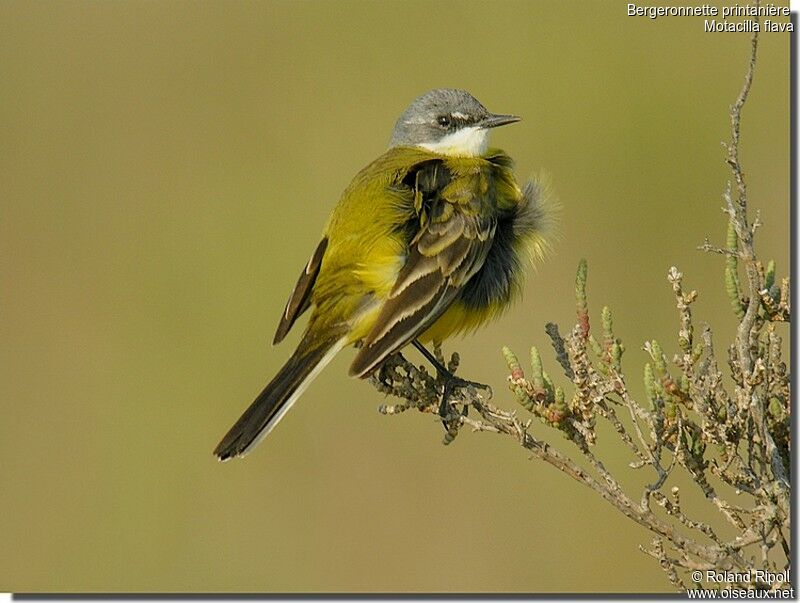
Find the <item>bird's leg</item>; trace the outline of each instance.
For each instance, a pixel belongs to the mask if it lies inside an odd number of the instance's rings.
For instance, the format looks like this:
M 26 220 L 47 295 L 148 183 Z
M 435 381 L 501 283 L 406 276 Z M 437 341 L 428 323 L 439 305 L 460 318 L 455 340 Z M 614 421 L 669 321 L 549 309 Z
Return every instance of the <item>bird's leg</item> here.
M 490 398 L 492 394 L 491 386 L 484 384 L 463 379 L 453 374 L 441 361 L 416 339 L 411 342 L 429 362 L 434 366 L 437 371 L 438 375 L 444 382 L 442 397 L 440 402 L 439 413 L 446 430 L 450 429 L 449 428 L 446 420 L 449 414 L 450 400 L 452 394 L 455 390 L 471 386 L 480 389 L 488 391 Z M 465 405 L 462 410 L 462 415 L 466 416 L 468 411 L 468 405 Z

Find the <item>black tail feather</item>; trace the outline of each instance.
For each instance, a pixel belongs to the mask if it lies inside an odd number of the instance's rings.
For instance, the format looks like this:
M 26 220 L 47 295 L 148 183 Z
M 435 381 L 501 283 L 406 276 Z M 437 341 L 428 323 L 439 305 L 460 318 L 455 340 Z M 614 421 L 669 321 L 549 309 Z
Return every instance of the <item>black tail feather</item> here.
M 274 427 L 288 409 L 285 405 L 292 400 L 292 396 L 324 359 L 336 342 L 336 340 L 311 347 L 302 342 L 292 356 L 246 410 L 215 448 L 214 454 L 222 461 L 239 456 L 243 456 Z

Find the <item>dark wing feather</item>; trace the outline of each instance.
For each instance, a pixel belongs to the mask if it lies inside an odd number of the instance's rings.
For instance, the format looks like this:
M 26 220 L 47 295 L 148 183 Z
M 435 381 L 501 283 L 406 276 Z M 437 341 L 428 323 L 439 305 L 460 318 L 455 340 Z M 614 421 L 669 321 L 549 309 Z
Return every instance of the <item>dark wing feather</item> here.
M 375 325 L 364 341 L 350 368 L 350 375 L 363 377 L 373 371 L 387 356 L 403 347 L 426 330 L 452 303 L 467 280 L 473 276 L 483 263 L 489 250 L 495 225 L 494 218 L 465 213 L 461 206 L 439 199 L 449 207 L 437 209 L 438 219 L 428 221 L 411 243 L 408 257 L 388 298 L 381 309 Z
M 326 236 L 321 241 L 302 272 L 292 293 L 287 303 L 276 332 L 273 342 L 274 345 L 282 341 L 300 315 L 307 310 L 310 305 L 310 295 L 319 272 L 323 257 L 328 244 L 328 240 Z
M 350 375 L 362 377 L 368 374 L 389 355 L 394 351 L 401 348 L 434 321 L 455 297 L 457 290 L 443 285 L 441 278 L 437 273 L 431 273 L 417 280 L 406 288 L 402 294 L 387 301 L 383 307 L 375 326 L 359 351 L 350 368 Z

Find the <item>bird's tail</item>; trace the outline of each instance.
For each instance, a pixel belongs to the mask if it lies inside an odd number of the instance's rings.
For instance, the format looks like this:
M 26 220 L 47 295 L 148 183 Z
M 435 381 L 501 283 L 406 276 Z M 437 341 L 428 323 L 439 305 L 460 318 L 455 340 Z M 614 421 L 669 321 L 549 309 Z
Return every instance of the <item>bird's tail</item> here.
M 306 335 L 291 357 L 257 397 L 223 438 L 213 452 L 221 461 L 244 456 L 271 431 L 319 373 L 346 344 L 345 338 L 332 338 L 322 343 L 311 343 Z

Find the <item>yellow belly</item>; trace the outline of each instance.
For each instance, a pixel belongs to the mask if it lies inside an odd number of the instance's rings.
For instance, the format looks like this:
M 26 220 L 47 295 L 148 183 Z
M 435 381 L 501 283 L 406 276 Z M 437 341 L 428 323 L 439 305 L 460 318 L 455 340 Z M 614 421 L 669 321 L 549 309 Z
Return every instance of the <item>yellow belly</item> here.
M 468 308 L 462 302 L 456 301 L 444 314 L 418 338 L 423 342 L 433 342 L 440 343 L 451 336 L 466 333 L 474 330 L 486 322 L 494 318 L 501 312 L 502 308 L 492 305 L 479 308 Z

